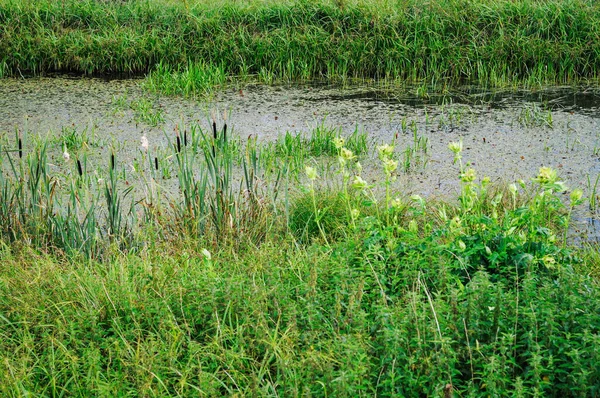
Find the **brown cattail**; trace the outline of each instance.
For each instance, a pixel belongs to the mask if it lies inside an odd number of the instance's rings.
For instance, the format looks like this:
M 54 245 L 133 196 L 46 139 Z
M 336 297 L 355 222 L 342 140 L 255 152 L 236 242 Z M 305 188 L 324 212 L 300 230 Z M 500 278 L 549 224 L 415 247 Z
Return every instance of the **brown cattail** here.
M 83 175 L 83 172 L 81 163 L 79 159 L 77 159 L 77 165 L 78 173 L 80 177 Z
M 181 152 L 181 141 L 179 135 L 177 135 L 176 140 L 177 151 L 178 153 Z
M 184 130 L 184 146 L 186 146 L 187 148 L 188 143 L 187 134 L 187 130 Z
M 19 158 L 22 158 L 23 154 L 22 149 L 22 139 L 19 135 L 18 142 L 18 146 Z
M 155 169 L 158 170 L 158 159 L 156 156 L 154 160 L 155 165 Z
M 115 166 L 115 157 L 114 152 L 111 152 L 111 157 L 110 164 L 111 170 L 113 170 L 114 172 Z

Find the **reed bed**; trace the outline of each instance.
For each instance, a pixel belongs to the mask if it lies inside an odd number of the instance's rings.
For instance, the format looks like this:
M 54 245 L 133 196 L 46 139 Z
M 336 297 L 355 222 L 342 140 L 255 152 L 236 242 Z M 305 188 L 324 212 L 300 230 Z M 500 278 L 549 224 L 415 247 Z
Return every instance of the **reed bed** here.
M 109 150 L 102 164 L 62 142 L 35 140 L 21 132 L 0 139 L 0 396 L 42 395 L 245 396 L 367 396 L 560 395 L 595 396 L 599 394 L 600 330 L 600 261 L 596 245 L 573 246 L 567 233 L 572 212 L 586 201 L 580 189 L 567 190 L 554 170 L 543 167 L 530 181 L 495 187 L 467 164 L 460 141 L 448 144 L 459 179 L 460 193 L 450 201 L 405 195 L 395 182 L 397 174 L 407 172 L 402 163 L 406 150 L 391 143 L 365 148 L 359 135 L 341 136 L 338 130 L 321 126 L 301 144 L 314 151 L 291 162 L 287 150 L 294 137 L 269 144 L 237 138 L 225 119 L 215 117 L 209 129 L 182 125 L 168 137 L 167 148 L 159 148 L 143 135 L 135 168 L 126 167 L 118 149 Z M 381 177 L 373 184 L 363 180 L 361 162 L 373 162 Z M 161 179 L 169 166 L 177 188 L 168 192 Z M 421 153 L 417 134 L 407 151 Z
M 392 82 L 416 82 L 441 88 L 463 83 L 476 83 L 492 86 L 578 83 L 598 78 L 600 9 L 596 2 L 585 0 L 514 1 L 500 0 L 475 2 L 466 0 L 377 2 L 371 1 L 212 2 L 116 1 L 51 1 L 1 0 L 0 5 L 0 76 L 16 76 L 56 71 L 89 74 L 148 74 L 147 86 L 152 89 L 176 94 L 201 95 L 213 87 L 232 81 L 251 79 L 267 82 L 324 79 L 336 81 L 351 79 L 380 79 Z

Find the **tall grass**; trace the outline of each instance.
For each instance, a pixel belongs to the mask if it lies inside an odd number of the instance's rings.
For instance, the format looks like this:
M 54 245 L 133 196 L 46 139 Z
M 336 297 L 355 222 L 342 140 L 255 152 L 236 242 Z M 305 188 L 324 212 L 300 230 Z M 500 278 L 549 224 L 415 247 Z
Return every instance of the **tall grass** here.
M 423 2 L 414 0 L 381 3 L 372 1 L 332 3 L 324 0 L 315 2 L 206 2 L 178 4 L 165 2 L 133 0 L 124 2 L 2 0 L 0 4 L 0 69 L 1 75 L 40 74 L 52 71 L 69 71 L 81 73 L 150 73 L 146 85 L 151 88 L 171 93 L 200 94 L 230 78 L 256 78 L 267 82 L 314 79 L 344 80 L 350 78 L 369 78 L 421 82 L 442 87 L 463 82 L 477 82 L 494 86 L 513 84 L 536 85 L 548 83 L 572 83 L 597 77 L 599 17 L 600 10 L 595 2 L 585 0 L 517 1 L 500 0 L 480 2 L 461 0 Z
M 449 201 L 405 195 L 393 180 L 402 169 L 396 157 L 404 152 L 392 144 L 378 145 L 376 159 L 360 157 L 347 147 L 356 141 L 336 135 L 331 137 L 336 152 L 307 159 L 306 176 L 265 172 L 263 164 L 288 163 L 287 156 L 275 157 L 272 147 L 252 140 L 243 145 L 224 119 L 215 117 L 209 129 L 180 125 L 169 138 L 168 149 L 160 150 L 144 136 L 137 170 L 124 169 L 117 150 L 95 168 L 84 152 L 63 157 L 61 166 L 48 162 L 50 152 L 63 151 L 23 134 L 0 138 L 0 232 L 0 396 L 44 395 L 247 396 L 312 396 L 567 395 L 594 396 L 599 394 L 600 269 L 596 246 L 572 247 L 567 233 L 572 210 L 583 202 L 581 190 L 568 191 L 555 171 L 544 167 L 530 182 L 494 187 L 463 160 L 462 143 L 450 143 L 460 182 L 459 196 Z M 371 185 L 362 179 L 358 162 L 375 161 L 383 178 Z M 161 168 L 171 164 L 178 180 L 173 193 L 160 192 Z M 338 173 L 320 176 L 315 164 L 335 160 Z

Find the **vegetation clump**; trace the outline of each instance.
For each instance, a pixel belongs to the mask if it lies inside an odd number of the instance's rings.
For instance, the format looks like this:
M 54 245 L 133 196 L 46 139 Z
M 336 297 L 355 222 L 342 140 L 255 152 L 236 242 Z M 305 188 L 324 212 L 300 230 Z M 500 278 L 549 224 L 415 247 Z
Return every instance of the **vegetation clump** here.
M 600 6 L 590 0 L 511 1 L 501 0 L 480 2 L 465 0 L 380 2 L 362 1 L 219 2 L 117 1 L 53 1 L 1 0 L 0 5 L 0 76 L 16 76 L 57 71 L 90 74 L 147 74 L 146 88 L 172 94 L 200 95 L 230 80 L 257 79 L 264 82 L 324 79 L 340 81 L 357 78 L 419 83 L 443 87 L 467 82 L 495 86 L 515 84 L 575 83 L 598 77 Z
M 398 151 L 393 144 L 378 145 L 376 159 L 358 155 L 347 147 L 347 137 L 332 137 L 335 153 L 308 161 L 301 173 L 278 166 L 280 173 L 264 173 L 279 160 L 287 164 L 287 156 L 252 140 L 242 146 L 224 125 L 215 121 L 212 130 L 203 131 L 196 126 L 181 126 L 169 142 L 168 153 L 159 153 L 146 136 L 141 137 L 140 160 L 134 171 L 120 167 L 118 150 L 109 153 L 107 168 L 93 166 L 93 160 L 67 146 L 42 141 L 33 145 L 20 135 L 0 139 L 0 337 L 0 395 L 145 396 L 319 396 L 564 395 L 594 396 L 600 394 L 600 293 L 597 248 L 572 246 L 567 233 L 571 212 L 584 201 L 581 190 L 567 190 L 555 170 L 543 166 L 529 184 L 522 181 L 496 188 L 463 161 L 460 141 L 449 145 L 460 180 L 458 197 L 448 201 L 403 196 L 396 185 Z M 178 190 L 174 195 L 160 190 L 161 169 L 170 164 L 177 176 Z M 382 177 L 375 183 L 363 172 L 359 162 L 376 162 Z M 57 151 L 62 162 L 51 176 L 48 158 Z M 336 173 L 326 174 L 329 159 L 336 163 Z

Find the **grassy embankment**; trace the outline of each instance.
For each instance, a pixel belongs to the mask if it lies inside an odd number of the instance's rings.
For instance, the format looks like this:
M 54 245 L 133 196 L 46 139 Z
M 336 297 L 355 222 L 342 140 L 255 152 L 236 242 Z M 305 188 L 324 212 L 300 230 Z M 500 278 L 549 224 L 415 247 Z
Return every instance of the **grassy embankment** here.
M 384 146 L 377 149 L 381 178 L 377 187 L 363 181 L 356 161 L 368 150 L 360 135 L 341 143 L 335 130 L 320 131 L 307 138 L 288 136 L 273 144 L 240 143 L 221 128 L 205 133 L 190 125 L 165 148 L 142 149 L 132 170 L 124 165 L 117 150 L 101 161 L 87 157 L 82 136 L 55 143 L 2 135 L 0 143 L 0 396 L 215 396 L 224 395 L 261 396 L 442 396 L 445 392 L 462 396 L 598 396 L 600 392 L 600 321 L 599 256 L 594 247 L 572 247 L 565 242 L 571 211 L 583 200 L 577 190 L 561 201 L 563 188 L 554 172 L 544 168 L 530 182 L 495 188 L 464 165 L 458 143 L 452 146 L 461 191 L 450 203 L 403 196 L 394 183 L 398 152 Z M 598 7 L 584 1 L 402 3 L 402 7 L 346 4 L 342 7 L 317 3 L 185 5 L 151 2 L 32 2 L 0 0 L 0 68 L 5 76 L 50 71 L 150 73 L 149 86 L 180 67 L 180 71 L 155 87 L 169 92 L 195 94 L 233 78 L 269 80 L 376 78 L 446 84 L 467 80 L 493 85 L 569 82 L 596 77 Z M 339 171 L 328 176 L 311 161 L 316 156 Z M 177 178 L 177 192 L 165 192 L 161 179 Z
M 201 94 L 229 81 L 256 79 L 263 82 L 323 79 L 338 81 L 349 79 L 381 79 L 392 82 L 432 85 L 440 89 L 462 83 L 475 83 L 492 86 L 576 83 L 597 78 L 600 61 L 600 7 L 597 2 L 585 0 L 450 1 L 326 1 L 178 2 L 156 1 L 51 1 L 1 0 L 0 5 L 0 75 L 41 74 L 51 71 L 86 73 L 117 73 L 148 74 L 147 88 L 168 93 Z
M 442 396 L 445 391 L 460 395 L 593 396 L 600 394 L 600 317 L 599 256 L 595 247 L 574 248 L 564 242 L 572 209 L 582 203 L 581 192 L 573 189 L 564 203 L 560 197 L 564 187 L 554 172 L 545 168 L 530 182 L 495 189 L 464 164 L 458 142 L 451 146 L 461 189 L 458 197 L 448 203 L 403 195 L 393 181 L 399 166 L 392 146 L 377 147 L 380 182 L 375 186 L 362 180 L 358 160 L 367 161 L 365 142 L 358 134 L 342 143 L 337 130 L 320 130 L 307 139 L 289 135 L 272 144 L 241 143 L 222 128 L 206 133 L 189 125 L 165 148 L 143 147 L 132 170 L 124 165 L 116 149 L 107 159 L 88 159 L 85 139 L 45 141 L 27 137 L 2 137 L 0 196 L 0 396 L 213 396 L 237 394 L 243 396 Z M 177 192 L 164 192 L 162 178 L 171 175 L 178 180 Z M 333 167 L 336 171 L 324 180 L 324 171 Z

